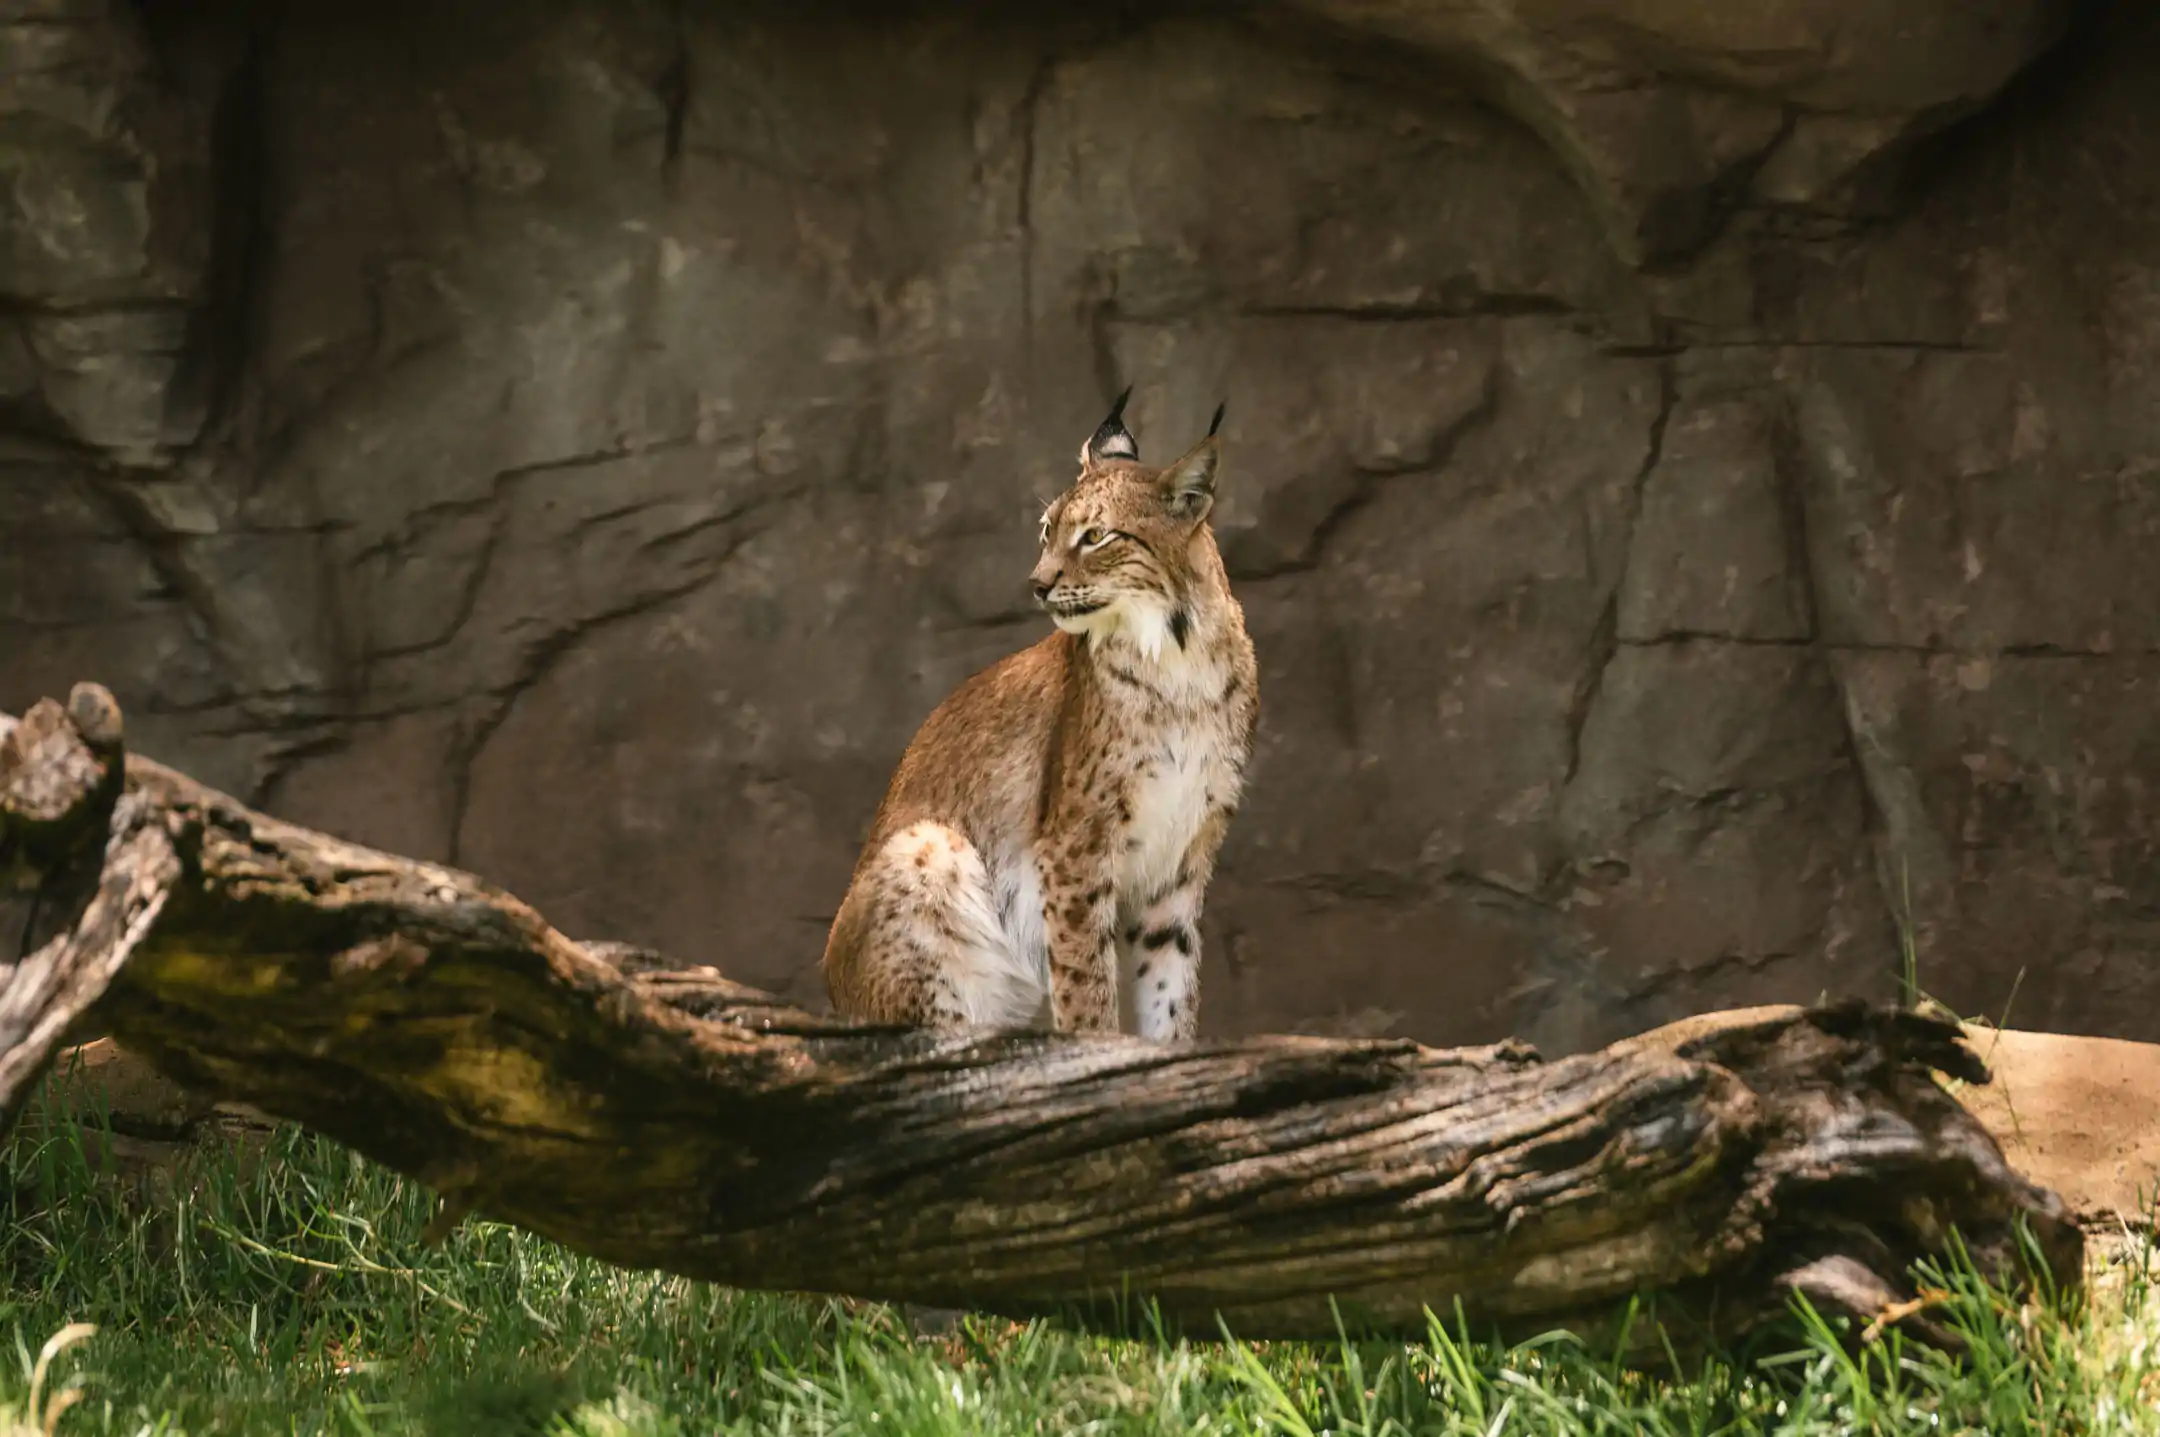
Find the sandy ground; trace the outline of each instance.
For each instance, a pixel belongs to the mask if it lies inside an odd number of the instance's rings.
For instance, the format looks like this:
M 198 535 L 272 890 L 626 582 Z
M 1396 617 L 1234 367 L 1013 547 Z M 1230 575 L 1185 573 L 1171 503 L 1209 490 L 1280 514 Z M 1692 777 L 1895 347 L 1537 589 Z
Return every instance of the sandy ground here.
M 1995 1136 L 2012 1165 L 2032 1179 L 2059 1192 L 2078 1215 L 2089 1222 L 2150 1223 L 2160 1191 L 2160 1045 L 1968 1026 L 1968 1038 L 1995 1074 L 1990 1085 L 1959 1089 L 1958 1096 Z

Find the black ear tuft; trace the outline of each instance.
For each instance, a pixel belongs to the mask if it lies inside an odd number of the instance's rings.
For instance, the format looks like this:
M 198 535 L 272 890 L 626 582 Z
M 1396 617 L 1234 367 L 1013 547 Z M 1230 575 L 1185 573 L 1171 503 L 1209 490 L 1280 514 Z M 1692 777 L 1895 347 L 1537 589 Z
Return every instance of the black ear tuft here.
M 1122 416 L 1132 393 L 1132 387 L 1128 386 L 1117 398 L 1109 414 L 1097 429 L 1086 445 L 1086 456 L 1093 461 L 1118 460 L 1137 461 L 1139 457 L 1137 441 L 1124 424 Z
M 1219 404 L 1214 413 L 1206 437 L 1214 437 L 1219 432 L 1226 409 L 1226 402 Z

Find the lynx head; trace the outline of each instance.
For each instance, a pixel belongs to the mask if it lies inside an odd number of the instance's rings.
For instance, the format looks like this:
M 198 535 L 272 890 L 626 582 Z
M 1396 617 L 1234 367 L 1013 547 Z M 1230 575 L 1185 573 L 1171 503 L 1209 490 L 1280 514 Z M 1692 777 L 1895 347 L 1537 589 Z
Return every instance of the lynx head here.
M 1175 462 L 1159 468 L 1141 465 L 1137 442 L 1122 420 L 1129 388 L 1080 451 L 1080 473 L 1073 486 L 1047 506 L 1041 526 L 1041 556 L 1031 576 L 1033 592 L 1059 628 L 1073 634 L 1107 636 L 1124 633 L 1149 657 L 1161 655 L 1167 643 L 1184 648 L 1197 600 L 1226 583 L 1208 523 L 1220 457 L 1220 407 L 1205 438 Z

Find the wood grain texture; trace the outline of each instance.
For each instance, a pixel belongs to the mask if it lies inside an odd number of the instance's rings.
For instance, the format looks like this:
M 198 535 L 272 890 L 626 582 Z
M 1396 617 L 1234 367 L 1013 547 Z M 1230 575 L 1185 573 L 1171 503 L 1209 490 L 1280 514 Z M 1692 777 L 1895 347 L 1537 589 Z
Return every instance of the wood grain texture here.
M 2024 1280 L 2018 1225 L 2052 1283 L 2077 1283 L 2082 1239 L 2058 1198 L 2021 1178 L 1935 1075 L 1986 1080 L 1953 1026 L 1857 1005 L 1722 1014 L 1551 1063 L 1516 1044 L 1439 1052 L 1412 1043 L 1279 1037 L 1167 1047 L 1115 1036 L 948 1034 L 846 1025 L 631 945 L 573 942 L 509 894 L 456 870 L 373 851 L 265 816 L 149 760 L 125 759 L 125 792 L 101 809 L 72 746 L 1 746 L 0 793 L 75 791 L 67 812 L 100 813 L 109 837 L 53 962 L 73 973 L 64 1001 L 24 986 L 32 965 L 19 964 L 0 993 L 0 1014 L 98 995 L 108 1029 L 177 1080 L 324 1132 L 438 1190 L 452 1218 L 471 1210 L 518 1224 L 608 1261 L 738 1284 L 1130 1323 L 1152 1302 L 1170 1322 L 1250 1336 L 1331 1336 L 1337 1323 L 1415 1329 L 1429 1308 L 1514 1330 L 1606 1330 L 1629 1294 L 1652 1291 L 1676 1341 L 1737 1334 L 1783 1308 L 1789 1288 L 1864 1314 L 1905 1292 L 1910 1261 L 1947 1250 L 1952 1229 L 2007 1281 Z M 0 1028 L 0 1102 L 41 1062 L 35 1025 Z M 0 812 L 0 851 L 24 863 L 25 834 L 57 832 L 48 802 L 29 820 L 9 801 Z

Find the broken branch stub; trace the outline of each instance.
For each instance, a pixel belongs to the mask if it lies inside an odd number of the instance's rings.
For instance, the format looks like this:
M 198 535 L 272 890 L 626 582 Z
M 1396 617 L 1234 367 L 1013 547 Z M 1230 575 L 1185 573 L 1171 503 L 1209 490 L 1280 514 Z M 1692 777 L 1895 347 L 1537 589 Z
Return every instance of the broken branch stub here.
M 103 961 L 83 966 L 113 1034 L 179 1081 L 314 1128 L 438 1189 L 446 1209 L 514 1222 L 605 1260 L 757 1288 L 811 1290 L 1022 1314 L 1088 1309 L 1097 1320 L 1134 1320 L 1148 1307 L 1206 1334 L 1220 1317 L 1242 1336 L 1333 1336 L 1338 1317 L 1374 1329 L 1421 1328 L 1427 1309 L 1509 1329 L 1608 1331 L 1621 1299 L 1648 1290 L 1676 1341 L 1728 1337 L 1782 1311 L 1793 1288 L 1862 1314 L 1904 1295 L 1911 1261 L 1947 1252 L 1952 1230 L 2007 1280 L 2026 1279 L 2016 1229 L 2029 1224 L 2048 1280 L 2076 1284 L 2082 1240 L 2059 1199 L 2020 1178 L 1935 1074 L 1986 1079 L 1954 1028 L 1912 1015 L 1855 1006 L 1724 1014 L 1551 1063 L 1514 1044 L 1440 1052 L 1408 1042 L 1268 1038 L 1181 1046 L 1043 1033 L 953 1035 L 848 1025 L 629 945 L 574 943 L 518 900 L 463 872 L 377 852 L 267 817 L 153 762 L 130 757 L 98 894 L 170 896 L 134 903 L 120 928 L 85 904 L 70 931 Z
M 94 684 L 77 685 L 66 707 L 45 699 L 17 721 L 0 714 L 0 921 L 11 921 L 0 992 L 0 1135 L 10 1129 L 32 1080 L 43 1070 L 71 1024 L 97 1000 L 159 914 L 178 871 L 163 809 L 139 799 L 120 797 L 124 770 L 119 709 L 109 692 Z
M 12 866 L 46 872 L 61 866 L 74 850 L 91 836 L 103 837 L 104 817 L 117 797 L 121 771 L 121 721 L 118 706 L 108 691 L 95 684 L 78 684 L 65 707 L 50 699 L 40 701 L 19 721 L 0 714 L 0 872 Z

